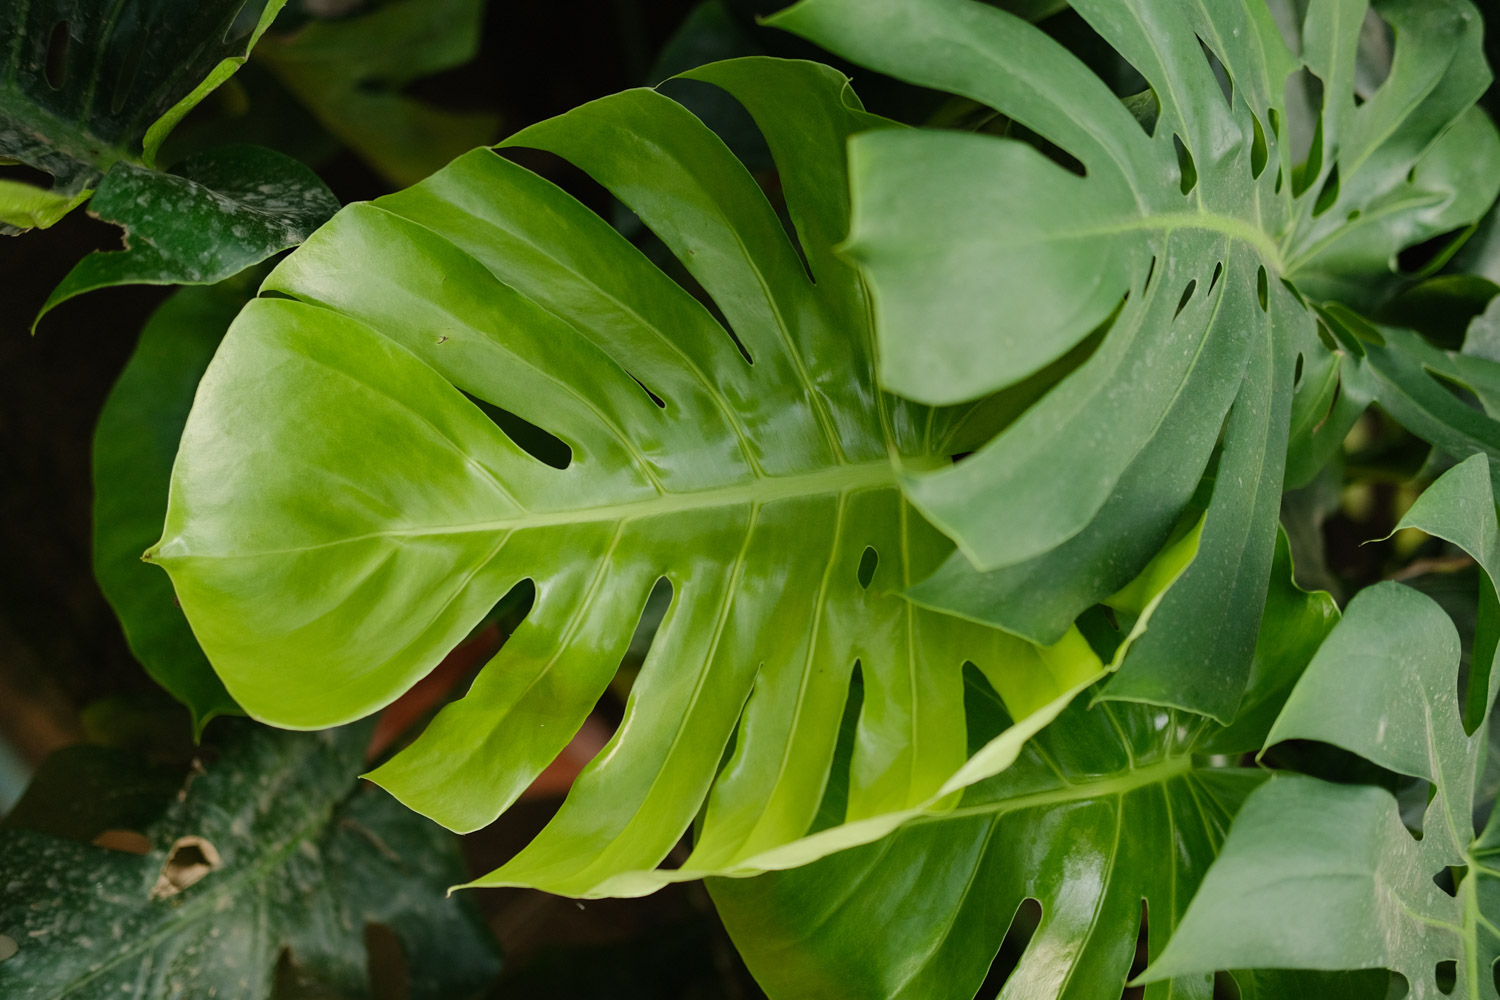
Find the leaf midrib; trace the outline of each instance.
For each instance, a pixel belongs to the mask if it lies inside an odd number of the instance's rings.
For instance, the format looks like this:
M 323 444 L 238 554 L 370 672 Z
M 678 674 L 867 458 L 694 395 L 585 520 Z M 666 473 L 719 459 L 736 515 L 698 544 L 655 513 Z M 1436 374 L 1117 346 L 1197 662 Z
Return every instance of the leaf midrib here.
M 744 506 L 759 507 L 776 501 L 801 497 L 848 493 L 864 489 L 896 486 L 895 470 L 888 458 L 870 462 L 829 466 L 809 472 L 785 476 L 758 477 L 727 486 L 688 492 L 665 493 L 640 500 L 556 511 L 522 512 L 508 517 L 448 525 L 424 525 L 386 529 L 309 545 L 212 555 L 211 558 L 251 558 L 299 553 L 381 538 L 398 538 L 461 534 L 504 533 L 530 529 L 612 521 L 621 522 L 721 507 Z M 197 556 L 180 535 L 147 554 L 154 561 L 166 562 Z
M 1195 766 L 1191 755 L 1171 756 L 1154 763 L 1094 780 L 1078 782 L 1064 781 L 1061 787 L 1047 791 L 1018 796 L 972 806 L 962 806 L 948 811 L 915 818 L 912 823 L 943 821 L 978 816 L 988 816 L 1094 799 L 1125 795 L 1148 786 L 1168 783 L 1193 771 Z

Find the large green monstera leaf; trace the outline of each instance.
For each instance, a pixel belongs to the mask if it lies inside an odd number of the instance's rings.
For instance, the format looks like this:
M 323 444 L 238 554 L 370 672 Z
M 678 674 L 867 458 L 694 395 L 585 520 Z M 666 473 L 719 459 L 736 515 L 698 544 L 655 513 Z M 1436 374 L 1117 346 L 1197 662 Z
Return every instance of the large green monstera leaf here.
M 912 598 L 1047 643 L 1137 572 L 1170 532 L 1217 446 L 1223 454 L 1196 561 L 1157 611 L 1159 627 L 1137 642 L 1104 696 L 1188 709 L 1229 722 L 1242 693 L 1269 568 L 1290 428 L 1321 429 L 1337 385 L 1339 361 L 1319 337 L 1319 309 L 1331 299 L 1366 308 L 1392 283 L 1399 250 L 1475 222 L 1500 188 L 1500 141 L 1475 102 L 1491 79 L 1481 51 L 1482 20 L 1467 0 L 1386 0 L 1373 9 L 1395 32 L 1390 75 L 1373 90 L 1356 91 L 1356 48 L 1370 8 L 1365 0 L 1312 0 L 1290 46 L 1265 0 L 1078 0 L 1072 8 L 1149 83 L 1150 91 L 1124 102 L 1067 50 L 1024 20 L 973 0 L 806 0 L 772 20 L 846 57 L 892 75 L 984 103 L 1049 142 L 1073 171 L 1022 140 L 944 131 L 884 131 L 851 141 L 852 228 L 848 248 L 872 283 L 882 386 L 907 398 L 943 406 L 992 396 L 1012 416 L 953 467 L 907 467 L 902 482 L 910 501 L 957 542 L 959 551 Z M 1291 135 L 1288 90 L 1323 94 L 1311 135 Z
M 1201 972 L 1228 965 L 1321 969 L 1389 968 L 1405 976 L 1413 1000 L 1449 995 L 1477 1000 L 1499 996 L 1493 967 L 1500 956 L 1500 812 L 1492 814 L 1483 834 L 1474 836 L 1474 792 L 1486 760 L 1488 716 L 1466 734 L 1455 677 L 1460 655 L 1459 633 L 1435 601 L 1398 583 L 1386 582 L 1358 593 L 1294 690 L 1266 742 L 1317 740 L 1349 750 L 1391 771 L 1430 781 L 1433 791 L 1418 840 L 1404 828 L 1392 795 L 1376 787 L 1335 785 L 1301 775 L 1278 778 L 1250 797 L 1168 949 L 1146 972 L 1147 980 Z M 1457 543 L 1476 559 L 1492 587 L 1500 566 L 1500 539 L 1488 460 L 1479 454 L 1452 470 L 1430 488 L 1402 522 Z M 1482 692 L 1469 701 L 1492 705 L 1500 672 L 1476 668 L 1468 681 Z M 1482 618 L 1475 649 L 1493 657 L 1495 620 Z M 1434 880 L 1446 871 L 1457 878 L 1456 892 L 1447 891 Z
M 757 977 L 776 1000 L 838 996 L 853 1000 L 974 996 L 1018 909 L 1027 898 L 1041 903 L 1040 921 L 999 997 L 1078 1000 L 1120 996 L 1130 972 L 1145 907 L 1149 955 L 1160 954 L 1246 796 L 1267 779 L 1264 771 L 1213 765 L 1257 747 L 1302 669 L 1338 617 L 1327 593 L 1305 594 L 1290 583 L 1290 555 L 1283 535 L 1242 720 L 1229 730 L 1201 717 L 1149 706 L 1075 703 L 1028 745 L 1008 771 L 970 787 L 952 812 L 920 818 L 883 840 L 799 868 L 747 880 L 714 880 L 709 886 L 728 929 Z M 1383 974 L 1323 982 L 1278 974 L 1241 978 L 1242 995 L 1360 1000 L 1384 995 Z M 1147 997 L 1212 998 L 1213 970 L 1153 986 Z M 970 696 L 976 734 L 998 726 L 994 699 L 979 680 Z
M 51 189 L 0 178 L 0 224 L 14 230 L 50 225 L 83 200 L 114 163 L 152 164 L 163 139 L 183 116 L 235 71 L 287 0 L 144 0 L 106 5 L 95 0 L 2 0 L 0 10 L 0 157 L 53 175 Z
M 693 72 L 738 97 L 758 122 L 775 156 L 794 236 L 726 146 L 683 107 L 651 90 L 627 91 L 526 130 L 506 143 L 558 152 L 612 190 L 669 248 L 725 321 L 568 195 L 487 149 L 471 153 L 411 190 L 345 210 L 277 268 L 231 329 L 200 387 L 174 470 L 164 539 L 146 557 L 168 569 L 191 626 L 231 695 L 254 717 L 292 728 L 335 725 L 380 709 L 429 671 L 508 590 L 529 577 L 536 585 L 535 608 L 466 694 L 372 778 L 414 808 L 459 831 L 491 822 L 569 741 L 614 675 L 654 586 L 664 579 L 673 593 L 617 732 L 538 839 L 481 884 L 527 884 L 570 895 L 646 892 L 669 879 L 790 864 L 883 834 L 900 819 L 1012 760 L 1022 740 L 1100 672 L 1099 660 L 1075 631 L 1048 648 L 912 606 L 899 592 L 945 559 L 952 546 L 902 500 L 889 453 L 944 463 L 969 411 L 909 403 L 876 390 L 868 305 L 858 274 L 832 252 L 846 225 L 844 144 L 851 131 L 889 124 L 863 113 L 842 76 L 817 64 L 749 58 Z M 987 759 L 966 769 L 962 669 L 967 660 L 990 675 L 1018 726 Z M 856 665 L 864 694 L 849 770 L 845 829 L 793 850 L 818 813 Z M 694 850 L 678 871 L 653 872 L 702 809 Z

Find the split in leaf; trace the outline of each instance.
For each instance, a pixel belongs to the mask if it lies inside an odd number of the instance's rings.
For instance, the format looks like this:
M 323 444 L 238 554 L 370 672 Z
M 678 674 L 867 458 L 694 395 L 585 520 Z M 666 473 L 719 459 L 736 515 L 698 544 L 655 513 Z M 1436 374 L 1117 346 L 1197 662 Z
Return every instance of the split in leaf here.
M 1500 138 L 1475 103 L 1488 84 L 1479 14 L 1466 0 L 1376 3 L 1374 10 L 1395 30 L 1396 51 L 1388 77 L 1358 102 L 1355 54 L 1368 7 L 1364 0 L 1310 0 L 1295 55 L 1263 0 L 1076 0 L 1072 8 L 1150 84 L 1157 114 L 1150 130 L 1075 55 L 1022 19 L 971 0 L 804 0 L 771 21 L 865 66 L 990 105 L 1080 163 L 1081 177 L 1020 140 L 938 131 L 873 131 L 851 141 L 852 229 L 847 249 L 871 280 L 882 386 L 934 406 L 1019 394 L 1026 404 L 952 467 L 905 469 L 902 483 L 911 502 L 959 544 L 939 575 L 919 593 L 923 602 L 974 616 L 974 587 L 1030 596 L 985 607 L 984 619 L 1042 643 L 1131 578 L 1171 532 L 1222 436 L 1222 453 L 1197 560 L 1158 610 L 1158 627 L 1138 642 L 1102 697 L 1171 706 L 1232 720 L 1244 685 L 1270 563 L 1296 396 L 1328 391 L 1314 304 L 1332 298 L 1363 308 L 1401 278 L 1392 269 L 1399 250 L 1476 222 L 1500 189 Z M 1322 82 L 1307 159 L 1295 163 L 1286 105 L 1288 81 L 1305 68 Z M 1299 356 L 1325 377 L 1294 388 Z

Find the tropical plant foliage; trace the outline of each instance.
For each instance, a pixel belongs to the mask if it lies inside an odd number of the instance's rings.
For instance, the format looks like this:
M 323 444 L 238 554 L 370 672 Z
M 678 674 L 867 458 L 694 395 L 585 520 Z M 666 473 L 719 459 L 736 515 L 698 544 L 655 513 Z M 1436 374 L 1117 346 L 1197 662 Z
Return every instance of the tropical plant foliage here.
M 235 699 L 256 718 L 297 727 L 341 723 L 385 705 L 427 672 L 520 579 L 536 581 L 537 607 L 475 685 L 373 779 L 445 826 L 468 831 L 492 821 L 569 741 L 617 668 L 653 585 L 664 579 L 674 592 L 618 733 L 544 834 L 485 883 L 526 884 L 579 895 L 644 892 L 666 879 L 784 864 L 842 845 L 829 837 L 797 854 L 758 857 L 802 837 L 817 813 L 856 663 L 865 698 L 853 752 L 847 820 L 883 818 L 930 803 L 965 761 L 961 669 L 967 660 L 987 672 L 1019 719 L 1050 707 L 1099 674 L 1099 660 L 1075 632 L 1042 649 L 993 628 L 954 621 L 911 605 L 899 592 L 940 563 L 951 547 L 901 500 L 888 452 L 942 458 L 971 410 L 912 405 L 874 388 L 866 301 L 855 271 L 831 252 L 845 212 L 841 146 L 854 129 L 886 125 L 861 111 L 839 73 L 811 64 L 752 59 L 718 64 L 693 74 L 733 92 L 756 118 L 778 159 L 798 245 L 725 145 L 676 103 L 648 90 L 599 101 L 506 141 L 564 154 L 615 192 L 649 225 L 722 309 L 729 327 L 573 199 L 490 151 L 476 151 L 409 191 L 347 210 L 267 279 L 264 298 L 242 312 L 205 378 L 174 473 L 167 537 L 147 557 L 168 569 L 198 637 Z M 693 855 L 676 873 L 651 874 L 692 821 L 708 797 Z M 529 454 L 504 433 L 522 421 L 553 435 L 562 457 Z M 304 598 L 266 603 L 247 621 L 246 591 L 271 586 Z M 226 420 L 257 429 L 242 451 L 226 447 Z M 400 448 L 349 449 L 349 440 L 404 443 Z M 407 268 L 377 267 L 398 246 Z M 244 379 L 248 370 L 280 372 L 274 383 Z
M 53 760 L 0 830 L 0 929 L 20 947 L 0 967 L 0 991 L 19 1000 L 74 996 L 222 996 L 261 1000 L 289 981 L 352 998 L 371 996 L 365 952 L 366 925 L 382 926 L 397 937 L 407 958 L 413 1000 L 461 998 L 487 983 L 498 965 L 493 945 L 466 903 L 442 897 L 443 886 L 462 870 L 452 844 L 431 824 L 350 781 L 368 741 L 369 726 L 283 738 L 241 722 L 237 728 L 218 731 L 218 759 L 183 773 L 165 772 L 127 754 L 80 746 Z M 95 845 L 89 841 L 125 831 L 144 838 L 144 854 Z M 72 795 L 87 791 L 80 816 Z
M 140 237 L 123 252 L 84 260 L 48 303 L 109 282 L 212 283 L 300 242 L 273 270 L 174 297 L 155 318 L 99 423 L 97 570 L 142 662 L 202 723 L 235 711 L 289 730 L 342 726 L 390 706 L 528 586 L 536 600 L 495 657 L 370 779 L 413 810 L 463 834 L 494 822 L 566 747 L 611 686 L 629 686 L 622 721 L 549 824 L 508 862 L 464 886 L 528 886 L 575 897 L 632 896 L 703 877 L 737 947 L 770 997 L 1078 997 L 1275 998 L 1500 997 L 1500 825 L 1491 720 L 1500 656 L 1500 290 L 1492 231 L 1500 185 L 1500 134 L 1486 112 L 1485 21 L 1470 0 L 1075 0 L 802 0 L 768 22 L 905 88 L 895 108 L 936 107 L 930 118 L 869 113 L 842 71 L 815 61 L 747 55 L 588 103 L 427 173 L 431 163 L 487 138 L 493 119 L 429 107 L 400 88 L 472 54 L 479 4 L 445 1 L 446 31 L 422 5 L 399 0 L 267 38 L 264 66 L 328 131 L 405 190 L 339 210 L 312 171 L 267 150 L 209 149 L 161 174 L 151 158 L 178 112 L 150 105 L 111 133 L 109 162 L 79 159 L 66 128 L 26 155 L 59 178 L 58 196 L 25 218 L 45 223 L 96 185 L 95 210 Z M 1399 559 L 1341 580 L 1328 564 L 1334 520 L 1380 492 Z M 658 64 L 679 71 L 699 52 L 755 51 L 722 4 L 706 4 Z M 7 80 L 33 119 L 72 92 L 41 92 L 44 8 L 11 51 Z M 402 895 L 400 919 L 452 931 L 454 989 L 481 982 L 489 961 L 452 916 Z M 568 162 L 617 200 L 616 227 L 544 175 L 549 156 Z M 348 787 L 351 749 L 315 793 Z M 53 986 L 31 957 L 0 972 Z M 138 881 L 162 867 L 155 856 L 117 865 Z M 243 53 L 276 14 L 272 3 L 233 51 Z M 358 920 L 395 918 L 356 892 Z M 0 935 L 34 919 L 0 905 Z M 285 747 L 343 746 L 327 736 L 288 737 Z M 228 73 L 185 64 L 201 90 Z M 1404 452 L 1374 453 L 1372 426 Z M 99 51 L 129 47 L 127 23 Z M 348 949 L 298 939 L 318 956 Z

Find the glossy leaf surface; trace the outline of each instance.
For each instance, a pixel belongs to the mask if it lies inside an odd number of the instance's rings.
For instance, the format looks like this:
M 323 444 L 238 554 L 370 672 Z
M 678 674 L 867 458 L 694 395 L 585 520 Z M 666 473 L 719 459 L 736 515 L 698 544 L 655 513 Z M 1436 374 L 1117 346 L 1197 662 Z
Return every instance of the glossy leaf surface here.
M 104 406 L 96 428 L 94 444 L 94 567 L 100 586 L 120 620 L 133 653 L 157 682 L 189 707 L 198 730 L 215 715 L 239 712 L 209 665 L 174 598 L 170 582 L 139 558 L 157 539 L 166 510 L 171 468 L 198 382 L 231 321 L 254 292 L 250 274 L 236 282 L 179 291 L 156 311 L 143 329 L 136 348 Z
M 346 209 L 280 266 L 232 328 L 201 387 L 174 471 L 165 537 L 148 557 L 167 568 L 195 633 L 231 694 L 252 716 L 293 728 L 337 724 L 381 708 L 424 675 L 514 584 L 535 580 L 536 607 L 462 699 L 444 710 L 412 746 L 371 775 L 410 806 L 459 831 L 490 823 L 568 742 L 614 675 L 654 584 L 665 578 L 673 593 L 614 739 L 580 777 L 557 817 L 523 852 L 480 884 L 527 884 L 574 896 L 646 892 L 671 879 L 784 866 L 875 837 L 1011 758 L 1028 732 L 1023 725 L 965 773 L 961 669 L 970 660 L 992 677 L 1013 715 L 1035 729 L 1102 668 L 1076 632 L 1049 649 L 913 607 L 899 595 L 952 548 L 901 499 L 888 452 L 942 462 L 947 434 L 965 414 L 899 400 L 875 390 L 867 304 L 858 274 L 832 252 L 846 221 L 843 145 L 852 130 L 886 125 L 861 111 L 842 75 L 813 64 L 749 58 L 693 71 L 745 103 L 775 155 L 797 246 L 745 169 L 699 120 L 656 91 L 632 91 L 586 105 L 508 140 L 564 155 L 616 194 L 658 235 L 711 298 L 728 325 L 568 195 L 488 150 L 473 152 L 410 191 Z M 865 693 L 849 774 L 847 827 L 796 847 L 819 810 L 856 661 Z M 693 853 L 677 871 L 652 871 L 705 807 Z M 508 437 L 556 436 L 544 462 Z
M 1392 280 L 1397 251 L 1479 219 L 1500 188 L 1500 139 L 1474 103 L 1488 84 L 1479 15 L 1466 0 L 1390 0 L 1374 8 L 1396 33 L 1390 77 L 1356 102 L 1355 53 L 1368 5 L 1362 0 L 1311 0 L 1293 53 L 1263 0 L 1078 0 L 1072 8 L 1150 84 L 1155 115 L 1144 124 L 1076 57 L 1024 20 L 971 0 L 806 0 L 772 20 L 862 65 L 986 104 L 1056 145 L 1069 169 L 1020 141 L 940 131 L 871 133 L 851 142 L 852 229 L 848 249 L 871 280 L 883 386 L 908 398 L 946 405 L 1008 391 L 1030 404 L 952 468 L 906 470 L 906 495 L 960 546 L 920 599 L 972 615 L 974 588 L 1028 597 L 987 606 L 985 618 L 1043 643 L 1133 575 L 1170 533 L 1223 434 L 1223 452 L 1197 562 L 1158 610 L 1160 627 L 1137 644 L 1103 696 L 1173 706 L 1232 720 L 1244 684 L 1269 567 L 1296 395 L 1325 391 L 1326 380 L 1294 386 L 1299 356 L 1325 371 L 1311 303 L 1336 297 L 1361 305 Z M 1325 96 L 1305 163 L 1294 161 L 1287 98 L 1288 80 L 1305 69 L 1320 78 Z
M 1144 905 L 1148 915 L 1150 955 L 1161 952 L 1245 796 L 1266 779 L 1263 771 L 1209 766 L 1206 754 L 1235 754 L 1258 746 L 1300 672 L 1338 617 L 1329 595 L 1304 593 L 1290 583 L 1290 562 L 1283 536 L 1243 723 L 1227 730 L 1205 719 L 1153 707 L 1077 701 L 1025 747 L 1018 761 L 1005 772 L 969 788 L 956 810 L 916 821 L 879 842 L 838 854 L 797 870 L 747 880 L 710 882 L 711 891 L 738 948 L 773 1000 L 804 997 L 901 998 L 974 996 L 1023 900 L 1041 903 L 1041 920 L 999 997 L 1095 998 L 1120 996 L 1131 968 Z M 1147 997 L 1212 997 L 1212 972 L 1153 987 Z M 971 695 L 971 715 L 994 715 L 994 696 L 978 686 Z M 1270 977 L 1276 996 L 1295 995 L 1296 977 Z
M 143 856 L 90 845 L 86 839 L 144 816 L 142 795 L 115 796 L 112 816 L 96 815 L 90 828 L 54 821 L 23 799 L 16 812 L 49 832 L 12 825 L 0 832 L 0 932 L 20 946 L 0 967 L 0 992 L 9 1000 L 129 996 L 150 1000 L 184 997 L 218 997 L 260 1000 L 271 996 L 284 949 L 297 981 L 338 997 L 369 998 L 365 927 L 379 924 L 391 931 L 405 955 L 413 1000 L 461 1000 L 483 990 L 499 970 L 490 933 L 466 902 L 442 896 L 442 887 L 464 871 L 452 837 L 373 790 L 351 786 L 349 775 L 361 760 L 369 728 L 356 726 L 338 733 L 286 734 L 241 722 L 213 740 L 221 755 L 200 773 L 183 775 L 158 798 L 157 817 L 141 829 L 151 846 Z M 70 750 L 67 766 L 45 772 L 77 792 L 107 776 L 110 784 L 160 792 L 160 770 L 135 770 L 102 751 L 82 755 Z
M 1167 950 L 1143 977 L 1157 979 L 1231 965 L 1335 969 L 1386 968 L 1401 972 L 1417 1000 L 1449 994 L 1478 1000 L 1497 996 L 1492 966 L 1500 955 L 1500 874 L 1494 866 L 1496 820 L 1477 838 L 1472 817 L 1475 789 L 1487 756 L 1487 720 L 1467 735 L 1455 680 L 1461 645 L 1454 625 L 1432 598 L 1390 581 L 1358 593 L 1294 689 L 1267 741 L 1318 740 L 1350 751 L 1384 768 L 1433 783 L 1419 841 L 1405 829 L 1391 794 L 1375 787 L 1335 785 L 1301 776 L 1278 778 L 1251 797 Z M 1431 486 L 1401 523 L 1446 538 L 1470 552 L 1493 583 L 1500 561 L 1500 537 L 1487 458 L 1475 455 Z M 1482 705 L 1492 703 L 1497 672 L 1475 670 Z M 1452 896 L 1433 880 L 1446 869 L 1463 870 Z M 1439 966 L 1450 962 L 1457 973 L 1451 989 L 1438 985 Z M 1483 622 L 1475 649 L 1485 649 L 1485 627 Z
M 163 140 L 180 119 L 237 69 L 286 0 L 145 0 L 113 6 L 109 13 L 91 0 L 5 0 L 0 5 L 0 149 L 0 155 L 51 174 L 55 180 L 50 191 L 11 180 L 0 186 L 0 233 L 51 223 L 95 186 L 112 165 L 120 161 L 150 167 Z
M 337 199 L 311 169 L 288 156 L 256 146 L 229 146 L 197 154 L 167 172 L 146 169 L 126 162 L 116 164 L 101 182 L 89 205 L 89 213 L 125 228 L 124 250 L 92 253 L 78 263 L 48 297 L 37 320 L 64 301 L 91 290 L 125 284 L 211 285 L 300 242 L 338 210 Z

